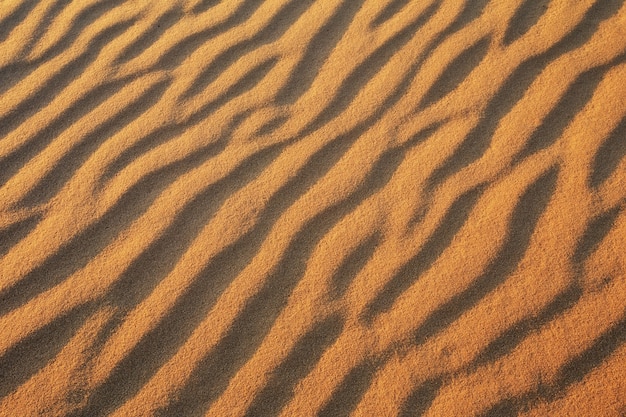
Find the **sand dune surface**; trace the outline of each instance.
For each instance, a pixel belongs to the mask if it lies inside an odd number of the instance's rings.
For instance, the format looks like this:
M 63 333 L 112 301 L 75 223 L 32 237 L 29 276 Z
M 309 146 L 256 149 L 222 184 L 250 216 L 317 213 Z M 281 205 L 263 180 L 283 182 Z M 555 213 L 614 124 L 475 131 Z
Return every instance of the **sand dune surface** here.
M 626 1 L 615 0 L 0 0 L 0 416 L 208 416 L 212 417 L 303 416 L 626 416 Z

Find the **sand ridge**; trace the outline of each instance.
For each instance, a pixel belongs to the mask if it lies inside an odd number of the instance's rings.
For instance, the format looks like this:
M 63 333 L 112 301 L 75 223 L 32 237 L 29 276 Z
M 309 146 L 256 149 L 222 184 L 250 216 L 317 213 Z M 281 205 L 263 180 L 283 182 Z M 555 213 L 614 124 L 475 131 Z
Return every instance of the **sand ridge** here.
M 0 2 L 0 416 L 397 416 L 626 415 L 626 257 L 626 54 L 626 3 L 622 0 L 176 0 L 9 0 Z

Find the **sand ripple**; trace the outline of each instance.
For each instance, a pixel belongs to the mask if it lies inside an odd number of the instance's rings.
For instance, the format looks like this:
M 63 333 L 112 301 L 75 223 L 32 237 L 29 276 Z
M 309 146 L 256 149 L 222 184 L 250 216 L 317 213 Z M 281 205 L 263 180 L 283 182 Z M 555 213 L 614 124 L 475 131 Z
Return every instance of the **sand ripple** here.
M 626 411 L 626 186 L 626 5 L 625 0 L 326 0 L 84 0 L 17 0 L 0 2 L 0 416 L 403 416 L 624 415 Z

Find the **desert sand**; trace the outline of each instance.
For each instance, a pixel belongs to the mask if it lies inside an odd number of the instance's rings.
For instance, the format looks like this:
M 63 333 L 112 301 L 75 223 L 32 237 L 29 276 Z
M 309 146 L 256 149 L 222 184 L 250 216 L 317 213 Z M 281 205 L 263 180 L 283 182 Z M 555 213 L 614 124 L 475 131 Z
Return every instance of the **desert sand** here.
M 0 416 L 208 416 L 212 417 L 301 416 L 626 416 L 626 4 L 625 0 L 4 0 L 0 2 Z

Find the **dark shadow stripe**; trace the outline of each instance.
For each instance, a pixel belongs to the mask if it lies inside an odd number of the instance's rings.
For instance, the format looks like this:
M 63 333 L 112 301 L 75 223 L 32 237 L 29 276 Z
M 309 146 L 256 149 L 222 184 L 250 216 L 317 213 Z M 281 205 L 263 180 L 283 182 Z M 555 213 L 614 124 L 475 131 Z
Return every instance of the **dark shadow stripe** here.
M 416 417 L 424 415 L 435 399 L 439 391 L 443 385 L 443 381 L 440 379 L 432 379 L 424 382 L 417 387 L 406 400 L 402 407 L 399 417 Z
M 0 42 L 4 42 L 12 31 L 21 23 L 39 2 L 39 0 L 25 0 L 9 14 L 5 18 L 0 21 Z
M 313 0 L 292 0 L 279 10 L 262 29 L 250 38 L 231 46 L 227 49 L 219 54 L 203 69 L 190 86 L 182 95 L 182 99 L 188 99 L 202 92 L 208 86 L 212 83 L 234 63 L 248 53 L 258 48 L 263 45 L 271 43 L 282 36 L 300 17 L 313 4 Z
M 270 57 L 253 68 L 236 82 L 217 98 L 203 106 L 182 123 L 164 126 L 150 132 L 123 151 L 105 170 L 101 177 L 100 183 L 104 183 L 122 170 L 139 157 L 173 138 L 181 135 L 189 129 L 195 126 L 232 100 L 249 91 L 262 81 L 278 62 L 278 58 Z M 230 128 L 240 123 L 249 115 L 249 111 L 243 111 L 233 117 Z
M 216 148 L 211 146 L 201 149 L 185 158 L 164 167 L 146 176 L 125 192 L 116 204 L 99 219 L 46 259 L 41 266 L 36 268 L 11 287 L 0 294 L 0 315 L 24 305 L 27 301 L 59 284 L 65 279 L 84 267 L 134 221 L 145 212 L 165 188 L 176 180 L 181 175 L 200 165 L 213 155 Z
M 81 11 L 72 19 L 72 23 L 70 27 L 60 39 L 46 50 L 37 61 L 37 64 L 40 65 L 44 62 L 49 60 L 58 55 L 71 49 L 74 43 L 85 29 L 89 27 L 101 17 L 123 3 L 127 0 L 100 0 L 100 1 L 90 5 Z M 86 50 L 91 50 L 93 39 Z
M 548 8 L 550 0 L 525 0 L 517 9 L 510 22 L 505 33 L 503 40 L 504 45 L 509 45 L 529 31 L 539 20 L 544 15 Z
M 41 215 L 35 215 L 31 217 L 10 225 L 0 230 L 0 259 L 15 245 L 31 232 L 41 220 Z
M 15 390 L 51 362 L 74 335 L 87 318 L 92 309 L 88 306 L 81 306 L 66 314 L 55 318 L 51 323 L 23 339 L 5 353 L 0 359 L 0 398 L 3 398 Z
M 335 300 L 343 296 L 353 280 L 364 267 L 373 255 L 380 241 L 381 237 L 379 233 L 376 232 L 362 241 L 343 261 L 337 270 L 333 275 L 331 279 L 331 294 Z
M 425 271 L 429 269 L 451 243 L 454 237 L 465 223 L 475 205 L 484 191 L 485 186 L 478 186 L 466 192 L 457 198 L 449 208 L 439 224 L 428 238 L 417 254 L 411 259 L 394 275 L 366 308 L 364 314 L 365 319 L 369 324 L 380 314 L 389 310 L 400 295 L 413 285 Z
M 276 319 L 286 304 L 290 294 L 304 275 L 307 262 L 316 246 L 328 231 L 365 200 L 386 184 L 402 159 L 403 151 L 395 150 L 380 158 L 361 185 L 342 201 L 325 209 L 300 229 L 283 254 L 280 262 L 259 292 L 251 299 L 235 321 L 228 334 L 194 371 L 194 375 L 180 394 L 178 400 L 169 407 L 165 415 L 194 415 L 204 413 L 227 386 L 229 381 L 241 366 L 251 357 L 273 325 Z M 238 266 L 232 274 L 232 279 L 247 265 L 266 237 L 270 227 L 301 193 L 282 193 L 294 187 L 303 188 L 301 183 L 290 182 L 266 207 L 257 226 L 237 244 L 251 246 L 245 258 L 231 255 L 227 257 L 230 266 L 235 262 Z M 198 302 L 191 302 L 180 300 L 181 304 L 197 314 L 190 324 L 190 333 L 207 311 Z M 360 128 L 345 138 L 350 140 L 349 144 L 362 133 Z M 219 270 L 213 263 L 210 267 L 214 281 Z M 200 302 L 205 298 L 199 291 L 195 290 L 189 294 L 195 294 Z M 180 329 L 181 322 L 190 322 L 178 316 L 176 321 Z M 342 154 L 335 153 L 333 157 L 338 159 Z M 310 162 L 306 169 L 315 169 Z M 176 337 L 184 336 L 178 331 Z M 276 211 L 275 204 L 282 209 Z M 301 191 L 306 192 L 307 187 Z
M 577 284 L 572 284 L 567 288 L 556 296 L 535 316 L 524 318 L 504 331 L 484 348 L 468 368 L 472 370 L 487 363 L 493 363 L 509 354 L 521 343 L 529 336 L 542 327 L 548 324 L 572 308 L 580 299 L 582 295 L 582 288 Z
M 34 206 L 44 203 L 57 194 L 87 160 L 102 144 L 146 112 L 157 103 L 171 83 L 168 79 L 150 87 L 147 91 L 127 105 L 84 137 L 63 155 L 55 165 L 18 204 L 22 206 Z
M 626 60 L 626 54 L 617 57 L 607 64 L 587 70 L 578 76 L 570 85 L 558 102 L 542 121 L 540 126 L 535 130 L 528 140 L 524 147 L 514 158 L 515 165 L 535 153 L 546 148 L 555 143 L 575 117 L 579 114 L 592 98 L 598 87 L 608 71 Z
M 317 324 L 300 339 L 284 361 L 273 370 L 270 379 L 264 389 L 257 395 L 244 417 L 271 416 L 278 416 L 283 408 L 294 395 L 294 389 L 297 383 L 309 374 L 321 358 L 323 353 L 334 343 L 339 336 L 343 327 L 343 319 L 339 316 L 333 316 Z
M 615 222 L 622 210 L 622 206 L 617 206 L 601 214 L 590 221 L 582 235 L 578 241 L 572 259 L 575 263 L 580 264 L 584 262 L 598 247 L 600 244 L 606 237 L 614 226 Z
M 159 40 L 168 29 L 180 21 L 183 15 L 182 11 L 177 6 L 167 11 L 142 34 L 133 42 L 125 48 L 116 58 L 116 63 L 124 63 L 138 56 L 147 49 Z
M 375 28 L 379 26 L 396 15 L 398 13 L 409 3 L 409 0 L 391 0 L 375 17 L 370 24 L 371 28 Z
M 439 8 L 441 0 L 435 2 L 414 20 L 401 30 L 386 41 L 371 54 L 362 62 L 344 79 L 332 100 L 320 113 L 315 119 L 304 128 L 301 134 L 303 136 L 316 130 L 337 116 L 347 108 L 362 89 L 400 49 L 410 41 L 418 30 L 432 17 Z
M 193 9 L 193 13 L 194 13 L 198 14 L 208 10 L 221 2 L 221 0 L 203 0 L 197 4 Z
M 427 190 L 431 191 L 448 178 L 480 158 L 489 147 L 494 134 L 502 118 L 509 113 L 514 106 L 524 95 L 527 89 L 547 66 L 560 56 L 585 44 L 593 35 L 601 23 L 615 14 L 622 5 L 624 0 L 598 0 L 587 12 L 581 21 L 566 35 L 546 51 L 525 61 L 517 67 L 501 86 L 489 102 L 480 121 L 463 140 L 450 157 L 436 169 L 427 181 Z
M 624 117 L 617 127 L 610 133 L 608 137 L 600 146 L 594 157 L 591 170 L 588 181 L 591 188 L 596 189 L 602 185 L 616 170 L 626 154 L 626 117 Z
M 490 42 L 490 38 L 486 37 L 479 40 L 473 45 L 469 47 L 452 60 L 425 94 L 419 105 L 420 108 L 424 108 L 440 100 L 458 87 L 483 60 L 489 50 Z
M 280 105 L 293 103 L 309 89 L 324 64 L 351 24 L 355 15 L 363 4 L 363 0 L 344 0 L 334 13 L 313 37 L 307 46 L 305 53 L 291 73 L 287 81 L 278 92 L 275 99 L 276 103 Z
M 355 410 L 363 396 L 370 386 L 378 369 L 383 365 L 383 361 L 367 359 L 350 371 L 337 387 L 329 400 L 318 413 L 317 417 L 347 417 Z
M 62 67 L 38 90 L 19 104 L 8 113 L 0 118 L 0 136 L 6 136 L 19 125 L 24 122 L 30 117 L 52 102 L 67 86 L 80 77 L 86 68 L 93 62 L 104 47 L 131 27 L 134 23 L 134 19 L 119 22 L 105 29 L 96 36 L 89 44 L 86 48 L 85 52 L 80 55 Z
M 155 69 L 172 69 L 179 65 L 187 57 L 211 39 L 245 22 L 250 18 L 263 2 L 263 0 L 245 0 L 230 16 L 220 23 L 190 35 L 169 48 L 159 59 L 155 65 Z
M 88 91 L 67 108 L 57 117 L 27 141 L 11 153 L 0 159 L 0 185 L 3 185 L 65 130 L 69 128 L 81 118 L 87 114 L 118 92 L 134 80 L 131 78 L 126 78 L 117 81 L 107 82 Z
M 557 165 L 549 169 L 530 185 L 520 197 L 512 213 L 507 232 L 507 236 L 503 245 L 496 256 L 487 268 L 485 273 L 477 278 L 464 290 L 431 312 L 415 333 L 415 344 L 421 344 L 431 337 L 445 329 L 464 313 L 468 311 L 477 304 L 488 294 L 505 281 L 509 274 L 514 271 L 527 249 L 540 216 L 545 210 L 555 190 L 559 170 Z

